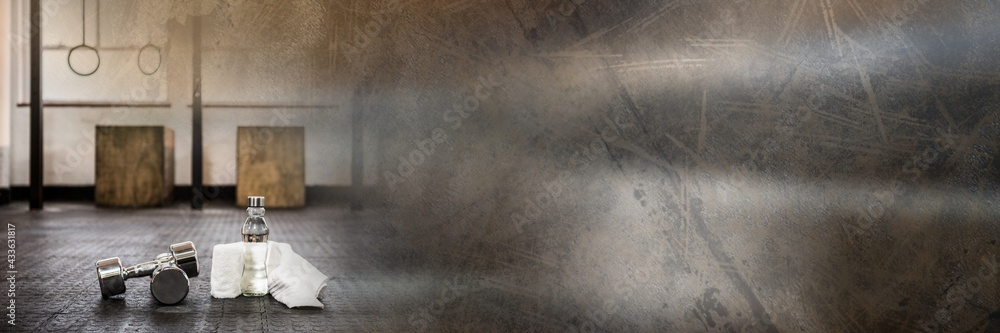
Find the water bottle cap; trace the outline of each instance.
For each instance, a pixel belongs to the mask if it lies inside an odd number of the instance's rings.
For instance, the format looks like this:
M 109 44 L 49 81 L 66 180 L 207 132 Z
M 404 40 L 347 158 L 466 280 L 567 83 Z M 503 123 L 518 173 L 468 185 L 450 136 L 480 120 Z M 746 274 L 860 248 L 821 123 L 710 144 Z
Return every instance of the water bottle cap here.
M 264 207 L 264 197 L 262 196 L 248 196 L 247 203 L 248 203 L 248 207 Z

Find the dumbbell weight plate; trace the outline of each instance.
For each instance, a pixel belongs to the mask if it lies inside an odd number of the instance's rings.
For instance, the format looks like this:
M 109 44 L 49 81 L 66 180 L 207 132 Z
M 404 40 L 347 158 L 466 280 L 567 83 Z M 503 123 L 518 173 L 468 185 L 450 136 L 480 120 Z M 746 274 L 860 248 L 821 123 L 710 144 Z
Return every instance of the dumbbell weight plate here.
M 105 300 L 111 296 L 125 293 L 126 289 L 125 282 L 123 275 L 123 269 L 119 257 L 115 257 L 98 261 L 96 265 L 102 296 Z
M 150 290 L 156 300 L 164 304 L 169 305 L 177 304 L 185 298 L 189 290 L 189 280 L 185 271 L 175 266 L 162 266 L 153 273 L 150 286 Z
M 196 277 L 199 273 L 199 265 L 197 257 L 197 252 L 193 242 L 188 241 L 181 243 L 170 245 L 170 250 L 175 260 L 176 265 L 186 273 L 188 277 Z

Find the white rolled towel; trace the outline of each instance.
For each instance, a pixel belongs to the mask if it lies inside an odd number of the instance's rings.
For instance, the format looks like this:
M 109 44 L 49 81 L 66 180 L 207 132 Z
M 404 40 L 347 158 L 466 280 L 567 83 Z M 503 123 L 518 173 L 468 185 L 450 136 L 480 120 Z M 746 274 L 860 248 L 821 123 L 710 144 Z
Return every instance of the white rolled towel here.
M 299 307 L 324 307 L 323 303 L 318 300 L 319 292 L 325 287 L 328 277 L 292 250 L 289 244 L 270 241 L 266 268 L 268 277 L 269 293 L 277 300 L 290 308 Z M 211 279 L 211 293 L 214 298 L 235 298 L 241 294 L 240 285 L 243 266 L 243 257 L 244 247 L 242 242 L 219 244 L 214 246 L 213 251 Z

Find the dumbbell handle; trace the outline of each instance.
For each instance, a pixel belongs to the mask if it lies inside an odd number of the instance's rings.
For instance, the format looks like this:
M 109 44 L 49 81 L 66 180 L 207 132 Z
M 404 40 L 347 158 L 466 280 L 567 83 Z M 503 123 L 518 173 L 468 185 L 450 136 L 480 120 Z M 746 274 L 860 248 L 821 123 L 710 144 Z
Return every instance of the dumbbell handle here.
M 181 270 L 186 291 L 187 278 L 198 276 L 199 272 L 197 252 L 192 242 L 188 241 L 171 245 L 170 252 L 158 255 L 155 260 L 124 268 L 118 257 L 99 260 L 96 264 L 96 271 L 103 298 L 124 293 L 126 289 L 125 279 L 146 276 L 151 276 L 158 270 L 175 272 L 167 275 L 175 277 L 160 280 L 167 281 L 167 298 L 172 300 L 169 286 L 174 284 L 170 281 L 179 281 L 175 275 L 177 270 Z M 160 301 L 160 296 L 154 290 L 154 296 Z M 166 289 L 157 289 L 163 291 Z
M 156 268 L 162 265 L 171 263 L 175 260 L 173 256 L 167 253 L 159 254 L 156 260 L 143 263 L 124 268 L 123 276 L 126 280 L 130 278 L 150 276 Z

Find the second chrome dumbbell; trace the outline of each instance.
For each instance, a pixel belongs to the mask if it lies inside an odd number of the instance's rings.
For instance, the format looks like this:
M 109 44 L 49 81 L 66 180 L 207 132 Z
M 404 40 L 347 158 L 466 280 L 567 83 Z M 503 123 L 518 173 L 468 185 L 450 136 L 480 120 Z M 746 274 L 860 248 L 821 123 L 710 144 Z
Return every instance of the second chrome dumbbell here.
M 197 251 L 191 241 L 170 245 L 170 252 L 159 255 L 156 260 L 129 267 L 123 267 L 119 258 L 115 257 L 98 261 L 97 266 L 98 277 L 103 299 L 126 292 L 125 280 L 136 277 L 151 276 L 151 282 L 150 289 L 155 299 L 164 304 L 176 304 L 185 298 L 189 289 L 189 277 L 196 277 L 199 273 Z

